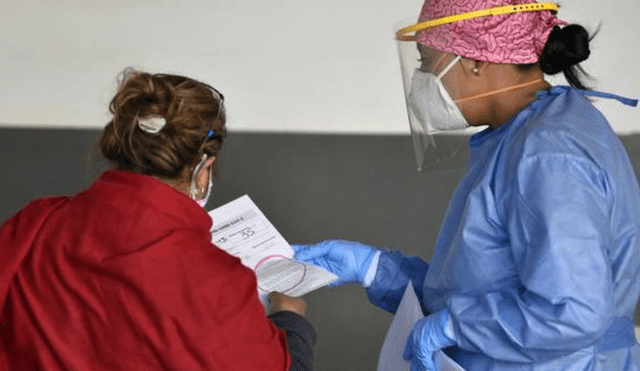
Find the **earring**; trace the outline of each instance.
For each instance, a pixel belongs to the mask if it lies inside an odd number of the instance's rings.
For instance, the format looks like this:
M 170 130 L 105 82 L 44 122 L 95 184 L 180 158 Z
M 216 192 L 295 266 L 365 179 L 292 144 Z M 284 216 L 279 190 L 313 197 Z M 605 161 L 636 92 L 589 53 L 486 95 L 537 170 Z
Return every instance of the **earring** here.
M 478 75 L 479 71 L 477 67 L 473 67 L 471 71 L 473 74 Z

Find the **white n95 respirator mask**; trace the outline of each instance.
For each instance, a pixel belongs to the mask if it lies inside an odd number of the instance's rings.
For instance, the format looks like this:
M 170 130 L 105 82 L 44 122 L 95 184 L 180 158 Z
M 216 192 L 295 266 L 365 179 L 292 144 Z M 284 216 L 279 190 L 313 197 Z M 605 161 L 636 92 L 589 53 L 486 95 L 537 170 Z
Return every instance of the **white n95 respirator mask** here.
M 437 76 L 431 73 L 416 69 L 412 77 L 410 89 L 407 99 L 407 104 L 422 126 L 425 132 L 435 132 L 461 130 L 470 126 L 442 83 L 441 78 L 462 58 L 458 56 Z

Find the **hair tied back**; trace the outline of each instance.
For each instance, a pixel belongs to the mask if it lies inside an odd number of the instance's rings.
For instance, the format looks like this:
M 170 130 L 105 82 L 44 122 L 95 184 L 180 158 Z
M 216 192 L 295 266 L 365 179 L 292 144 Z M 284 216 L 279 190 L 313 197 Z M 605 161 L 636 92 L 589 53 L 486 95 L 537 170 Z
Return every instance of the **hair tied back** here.
M 138 119 L 138 125 L 140 129 L 148 133 L 156 134 L 166 125 L 166 121 L 164 117 L 149 117 L 141 119 Z
M 540 57 L 539 64 L 543 72 L 549 75 L 553 75 L 563 71 L 587 59 L 590 54 L 589 44 L 590 38 L 586 29 L 579 25 L 569 25 L 562 28 L 555 25 L 551 32 Z

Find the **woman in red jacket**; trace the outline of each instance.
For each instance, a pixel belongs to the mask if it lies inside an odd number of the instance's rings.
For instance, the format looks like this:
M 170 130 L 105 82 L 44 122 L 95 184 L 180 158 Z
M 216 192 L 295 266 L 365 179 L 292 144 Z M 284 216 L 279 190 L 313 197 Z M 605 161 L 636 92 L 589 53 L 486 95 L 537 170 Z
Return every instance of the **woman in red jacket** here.
M 272 297 L 269 319 L 258 299 L 255 274 L 236 259 L 212 244 L 210 234 L 212 221 L 203 208 L 209 195 L 217 157 L 226 133 L 223 95 L 210 86 L 186 77 L 162 74 L 151 74 L 128 70 L 110 106 L 113 117 L 104 130 L 100 139 L 102 154 L 115 165 L 85 191 L 73 196 L 47 198 L 33 201 L 4 224 L 0 234 L 0 369 L 79 370 L 310 370 L 315 331 L 305 317 L 306 302 L 277 294 Z

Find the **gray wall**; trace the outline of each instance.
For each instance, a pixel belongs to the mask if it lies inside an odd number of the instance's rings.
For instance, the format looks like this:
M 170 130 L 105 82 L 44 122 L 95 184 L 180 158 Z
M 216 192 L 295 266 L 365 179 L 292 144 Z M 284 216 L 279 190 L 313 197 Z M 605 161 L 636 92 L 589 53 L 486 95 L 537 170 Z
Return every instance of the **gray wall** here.
M 356 240 L 428 258 L 448 201 L 462 174 L 462 168 L 418 173 L 415 168 L 410 138 L 405 136 L 358 136 L 279 134 L 253 134 L 232 132 L 228 137 L 220 158 L 220 178 L 216 183 L 209 209 L 248 193 L 275 226 L 290 243 L 313 242 L 328 238 L 336 238 Z M 99 134 L 99 130 L 0 129 L 0 193 L 2 197 L 0 220 L 8 218 L 32 198 L 77 192 L 98 176 L 105 165 L 95 161 L 99 156 L 92 156 L 91 148 Z M 316 370 L 373 370 L 387 329 L 392 319 L 390 315 L 370 305 L 362 289 L 354 285 L 336 288 L 323 288 L 305 296 L 310 306 L 308 316 L 316 327 L 319 337 L 316 349 Z M 640 135 L 622 136 L 637 172 L 640 168 Z

